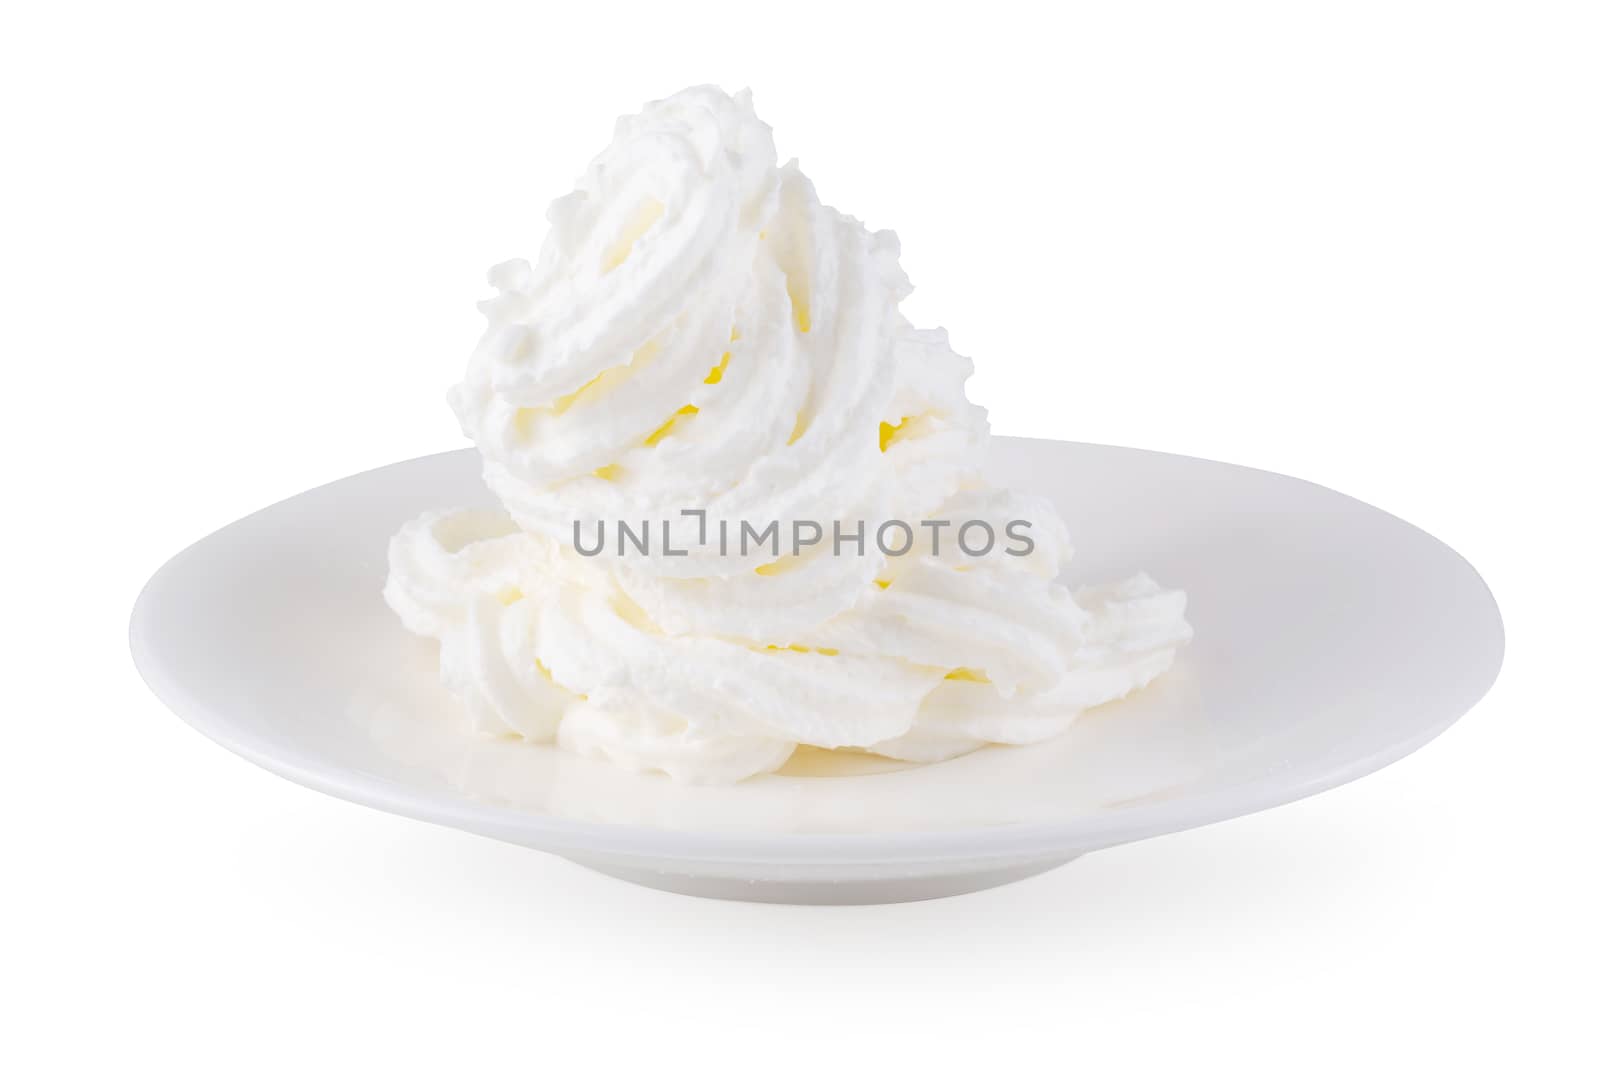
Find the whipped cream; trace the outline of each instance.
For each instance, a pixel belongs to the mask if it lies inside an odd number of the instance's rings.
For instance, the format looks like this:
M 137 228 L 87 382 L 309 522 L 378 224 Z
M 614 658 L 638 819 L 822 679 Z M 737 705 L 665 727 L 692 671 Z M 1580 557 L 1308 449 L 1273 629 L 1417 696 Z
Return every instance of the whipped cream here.
M 988 431 L 985 412 L 964 396 L 971 363 L 951 350 L 943 330 L 917 330 L 897 309 L 910 290 L 895 238 L 824 205 L 794 162 L 779 167 L 770 129 L 755 117 L 749 94 L 690 88 L 618 121 L 613 142 L 549 213 L 551 228 L 536 265 L 518 259 L 492 269 L 487 329 L 450 401 L 505 512 L 459 511 L 421 515 L 393 537 L 385 597 L 407 628 L 441 642 L 441 676 L 484 732 L 549 743 L 690 783 L 728 782 L 779 768 L 799 745 L 860 749 L 904 760 L 941 761 L 988 743 L 1024 744 L 1059 735 L 1083 709 L 1118 698 L 1162 673 L 1190 635 L 1182 592 L 1162 590 L 1146 576 L 1074 593 L 1054 581 L 1071 553 L 1065 528 L 1047 501 L 985 485 L 977 470 Z M 941 554 L 923 537 L 898 556 L 869 536 L 839 552 L 831 536 L 795 555 L 743 554 L 683 532 L 797 519 L 845 527 L 947 520 L 946 542 L 964 522 L 1025 523 L 1031 553 Z M 583 555 L 574 549 L 575 526 L 673 521 L 674 553 Z

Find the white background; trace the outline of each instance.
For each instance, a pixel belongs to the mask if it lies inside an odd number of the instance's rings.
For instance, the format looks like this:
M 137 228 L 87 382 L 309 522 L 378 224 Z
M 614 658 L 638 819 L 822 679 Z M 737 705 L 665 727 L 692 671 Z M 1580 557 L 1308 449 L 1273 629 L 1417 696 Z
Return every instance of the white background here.
M 5 359 L 6 548 L 3 943 L 7 1061 L 120 1062 L 140 1047 L 168 1062 L 568 1062 L 580 1052 L 701 1062 L 855 1058 L 999 1063 L 1026 1050 L 1068 1062 L 1573 1062 L 1593 1052 L 1596 768 L 1595 364 L 1600 348 L 1600 38 L 1591 5 L 1538 3 L 964 5 L 562 4 L 6 6 L 0 29 L 0 347 Z M 1363 498 L 1427 528 L 1474 561 L 1502 603 L 1509 641 L 1501 682 L 1438 743 L 1374 777 L 1287 808 L 1091 856 L 1042 878 L 969 897 L 875 909 L 788 909 L 677 898 L 607 881 L 551 857 L 358 808 L 287 784 L 224 752 L 171 717 L 139 683 L 125 650 L 126 615 L 145 576 L 178 548 L 237 516 L 334 477 L 461 443 L 442 398 L 476 337 L 487 266 L 537 249 L 545 209 L 608 139 L 614 116 L 699 80 L 755 89 L 757 107 L 829 202 L 902 237 L 916 323 L 948 326 L 997 431 L 1179 451 L 1292 473 Z

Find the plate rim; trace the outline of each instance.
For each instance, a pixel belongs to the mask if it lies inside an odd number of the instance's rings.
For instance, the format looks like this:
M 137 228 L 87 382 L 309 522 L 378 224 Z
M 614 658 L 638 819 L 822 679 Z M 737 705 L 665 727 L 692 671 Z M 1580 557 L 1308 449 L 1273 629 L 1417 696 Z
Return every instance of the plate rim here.
M 1113 445 L 997 435 L 997 440 L 1154 455 L 1218 465 L 1314 486 L 1403 523 L 1455 557 L 1475 579 L 1495 620 L 1494 663 L 1478 693 L 1453 711 L 1382 747 L 1334 765 L 1300 780 L 1248 781 L 1213 790 L 1198 798 L 1176 798 L 1130 808 L 1063 819 L 956 829 L 838 832 L 693 830 L 623 823 L 588 822 L 428 792 L 302 753 L 239 728 L 227 713 L 202 704 L 173 676 L 152 636 L 149 617 L 186 558 L 213 538 L 280 504 L 389 468 L 474 451 L 471 447 L 425 454 L 337 478 L 258 509 L 201 537 L 164 562 L 140 589 L 129 620 L 129 648 L 137 671 L 153 694 L 185 723 L 232 753 L 296 784 L 371 808 L 556 853 L 636 859 L 843 866 L 1011 859 L 1095 850 L 1209 825 L 1295 802 L 1362 778 L 1426 746 L 1482 701 L 1497 680 L 1504 661 L 1504 619 L 1492 591 L 1473 565 L 1442 540 L 1397 516 L 1326 486 L 1280 473 L 1200 457 Z

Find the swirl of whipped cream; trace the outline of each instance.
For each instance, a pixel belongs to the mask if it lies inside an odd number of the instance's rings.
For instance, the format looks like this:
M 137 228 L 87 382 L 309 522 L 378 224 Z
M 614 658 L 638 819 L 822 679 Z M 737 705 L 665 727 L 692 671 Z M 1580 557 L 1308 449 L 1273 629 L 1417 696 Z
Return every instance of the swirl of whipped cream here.
M 964 396 L 971 363 L 951 351 L 943 331 L 914 329 L 897 308 L 909 291 L 896 240 L 822 204 L 794 163 L 779 168 L 770 129 L 756 118 L 748 95 L 697 87 L 619 121 L 613 142 L 549 213 L 551 229 L 536 266 L 516 260 L 492 270 L 487 330 L 449 401 L 483 456 L 485 478 L 508 512 L 426 514 L 403 528 L 391 543 L 387 599 L 409 629 L 441 640 L 441 673 L 484 731 L 546 742 L 690 782 L 727 782 L 780 767 L 798 745 L 858 748 L 912 761 L 944 759 L 990 742 L 1029 743 L 1060 733 L 1080 710 L 1121 696 L 1163 671 L 1189 634 L 1181 592 L 1164 592 L 1144 576 L 1074 595 L 1053 581 L 1070 553 L 1065 529 L 1047 502 L 985 486 L 977 474 L 987 417 Z M 885 520 L 966 522 L 1028 522 L 1031 554 L 939 554 L 924 540 L 893 556 L 871 535 L 839 552 L 830 540 L 777 560 L 724 550 L 716 537 L 677 539 L 696 511 L 709 527 L 804 520 L 870 530 Z M 573 549 L 574 525 L 673 520 L 677 554 L 582 555 Z

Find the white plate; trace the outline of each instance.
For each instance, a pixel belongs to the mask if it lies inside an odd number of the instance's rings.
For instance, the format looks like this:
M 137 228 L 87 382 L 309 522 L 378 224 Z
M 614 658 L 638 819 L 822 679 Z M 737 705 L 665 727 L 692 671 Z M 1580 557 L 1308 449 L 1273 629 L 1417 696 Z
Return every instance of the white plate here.
M 544 746 L 469 736 L 437 678 L 434 646 L 404 632 L 381 600 L 387 538 L 404 520 L 433 507 L 490 503 L 471 449 L 420 458 L 326 484 L 236 522 L 181 552 L 151 579 L 134 609 L 130 639 L 139 671 L 163 701 L 216 742 L 289 779 L 356 802 L 560 854 L 606 873 L 665 889 L 711 896 L 791 902 L 887 902 L 967 892 L 1044 871 L 1090 850 L 1209 823 L 1294 800 L 1362 776 L 1419 748 L 1472 706 L 1489 688 L 1502 662 L 1503 634 L 1494 600 L 1474 570 L 1447 546 L 1393 516 L 1311 483 L 1237 466 L 1123 448 L 999 438 L 989 464 L 994 481 L 1051 496 L 1071 529 L 1078 556 L 1067 577 L 1073 585 L 1146 571 L 1163 584 L 1186 589 L 1196 637 L 1169 674 L 1135 697 L 1090 712 L 1057 741 L 1021 748 L 992 747 L 940 765 L 914 766 L 869 757 L 796 759 L 783 773 L 728 787 L 693 788 L 627 773 Z

